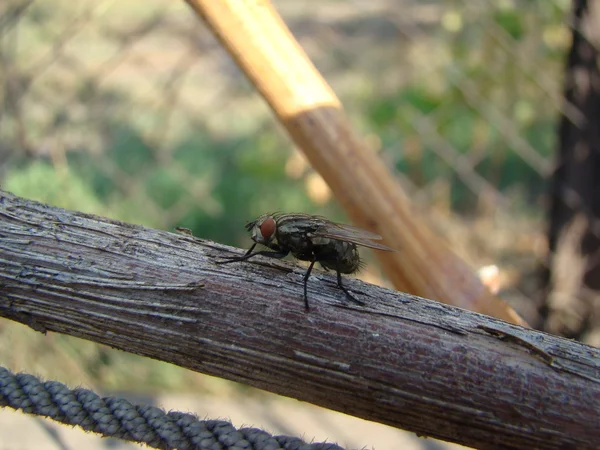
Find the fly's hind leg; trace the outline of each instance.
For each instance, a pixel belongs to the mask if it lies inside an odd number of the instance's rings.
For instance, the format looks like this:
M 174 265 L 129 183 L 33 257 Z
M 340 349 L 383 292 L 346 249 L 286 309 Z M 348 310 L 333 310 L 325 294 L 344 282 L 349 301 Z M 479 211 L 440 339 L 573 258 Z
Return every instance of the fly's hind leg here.
M 348 299 L 354 302 L 359 305 L 363 306 L 366 304 L 354 297 L 347 288 L 344 287 L 342 283 L 342 279 L 340 270 L 336 268 L 337 276 L 337 284 L 340 289 L 345 293 Z

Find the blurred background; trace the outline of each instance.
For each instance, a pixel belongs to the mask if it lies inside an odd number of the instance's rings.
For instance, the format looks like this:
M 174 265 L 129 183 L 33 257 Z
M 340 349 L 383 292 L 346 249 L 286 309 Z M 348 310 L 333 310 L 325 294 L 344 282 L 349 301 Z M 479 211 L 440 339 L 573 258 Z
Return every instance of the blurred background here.
M 263 101 L 209 31 L 184 2 L 152 0 L 39 1 L 5 0 L 0 5 L 0 186 L 12 193 L 49 204 L 170 231 L 177 226 L 190 228 L 196 236 L 245 248 L 250 243 L 243 225 L 261 213 L 277 210 L 322 214 L 339 221 L 347 221 L 321 177 L 310 168 Z M 572 41 L 568 23 L 569 1 L 367 0 L 273 0 L 274 6 L 343 103 L 353 123 L 396 174 L 407 193 L 451 245 L 474 268 L 492 279 L 487 283 L 530 321 L 540 292 L 539 272 L 547 253 L 547 193 L 557 142 L 557 125 L 561 112 L 565 60 Z M 23 370 L 70 384 L 149 395 L 188 392 L 237 399 L 264 395 L 258 391 L 54 333 L 45 337 L 5 320 L 0 323 L 0 363 L 14 370 Z M 377 267 L 370 265 L 361 278 L 385 285 Z M 368 435 L 359 444 L 373 446 Z

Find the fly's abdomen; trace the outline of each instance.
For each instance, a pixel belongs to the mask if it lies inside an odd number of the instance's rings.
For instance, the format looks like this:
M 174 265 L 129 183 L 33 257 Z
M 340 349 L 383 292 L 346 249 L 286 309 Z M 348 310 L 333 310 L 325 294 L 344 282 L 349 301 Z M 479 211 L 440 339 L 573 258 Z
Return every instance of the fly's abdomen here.
M 352 243 L 338 240 L 329 240 L 331 241 L 329 245 L 322 248 L 320 254 L 317 254 L 318 259 L 322 266 L 328 269 L 334 270 L 338 270 L 342 273 L 355 273 L 360 267 L 360 256 L 356 245 Z

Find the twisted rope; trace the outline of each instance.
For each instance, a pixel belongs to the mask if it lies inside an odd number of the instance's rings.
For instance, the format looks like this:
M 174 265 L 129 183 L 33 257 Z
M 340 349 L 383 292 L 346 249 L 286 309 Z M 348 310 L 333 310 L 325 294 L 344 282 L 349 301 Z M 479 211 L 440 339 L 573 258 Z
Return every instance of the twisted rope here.
M 55 381 L 43 381 L 29 374 L 15 374 L 0 366 L 0 407 L 9 407 L 30 414 L 47 417 L 61 423 L 79 426 L 87 431 L 132 442 L 143 443 L 151 447 L 163 450 L 177 449 L 182 450 L 275 450 L 279 449 L 292 450 L 345 450 L 338 445 L 325 443 L 307 444 L 298 438 L 285 436 L 273 436 L 262 430 L 254 428 L 244 428 L 237 430 L 230 422 L 217 420 L 200 420 L 194 415 L 174 411 L 167 413 L 158 407 L 135 405 L 122 398 L 114 397 L 100 397 L 90 390 L 79 388 L 71 390 L 63 384 Z

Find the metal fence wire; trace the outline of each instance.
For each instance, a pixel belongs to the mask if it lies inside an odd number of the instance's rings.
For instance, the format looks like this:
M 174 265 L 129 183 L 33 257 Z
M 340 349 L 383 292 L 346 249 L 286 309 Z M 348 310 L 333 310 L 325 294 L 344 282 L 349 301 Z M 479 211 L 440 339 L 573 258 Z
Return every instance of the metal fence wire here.
M 10 191 L 63 206 L 170 229 L 177 225 L 203 229 L 207 238 L 240 244 L 244 233 L 241 224 L 257 210 L 326 208 L 333 203 L 326 185 L 294 148 L 261 99 L 218 42 L 183 2 L 91 0 L 77 2 L 8 0 L 0 6 L 0 52 L 3 104 L 0 117 L 0 153 L 2 185 Z M 471 2 L 464 0 L 413 1 L 409 0 L 302 1 L 276 0 L 272 2 L 306 52 L 338 94 L 353 121 L 399 177 L 405 189 L 458 250 L 476 268 L 490 264 L 501 266 L 501 284 L 509 300 L 536 295 L 530 275 L 545 256 L 544 193 L 552 167 L 558 114 L 574 115 L 562 103 L 563 60 L 570 43 L 567 0 Z

